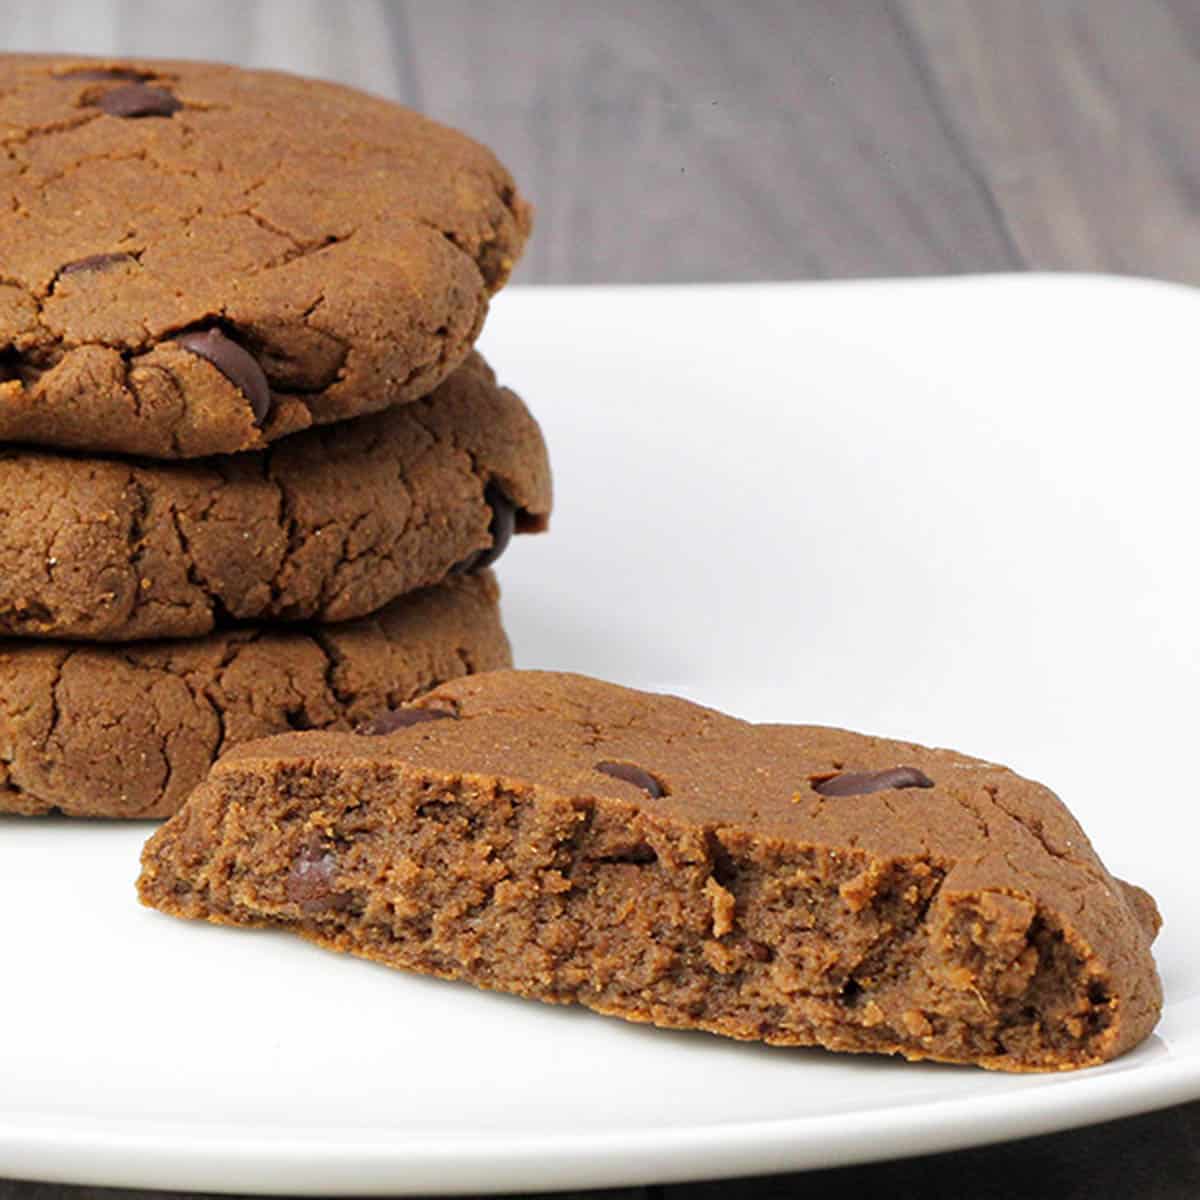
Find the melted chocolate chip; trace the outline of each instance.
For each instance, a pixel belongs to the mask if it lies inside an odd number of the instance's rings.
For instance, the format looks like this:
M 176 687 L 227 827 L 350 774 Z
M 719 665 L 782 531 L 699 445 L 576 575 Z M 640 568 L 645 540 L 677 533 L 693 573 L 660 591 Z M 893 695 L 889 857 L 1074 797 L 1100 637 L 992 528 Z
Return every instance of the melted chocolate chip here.
M 120 263 L 134 261 L 132 255 L 125 253 L 106 253 L 88 256 L 65 264 L 59 268 L 58 276 L 64 276 L 79 273 L 99 271 Z
M 144 82 L 154 76 L 150 74 L 130 67 L 116 66 L 109 67 L 99 67 L 70 71 L 57 76 L 59 80 L 68 82 L 80 80 L 87 81 L 94 81 L 117 80 L 135 82 Z
M 247 397 L 256 425 L 261 425 L 271 408 L 271 392 L 266 376 L 257 360 L 242 347 L 217 329 L 186 333 L 175 339 L 183 348 L 207 360 Z
M 382 736 L 420 724 L 443 719 L 453 719 L 453 714 L 442 710 L 422 708 L 398 708 L 381 714 L 359 726 L 354 732 L 366 736 Z
M 141 118 L 151 116 L 169 117 L 182 107 L 181 102 L 167 90 L 140 82 L 131 82 L 104 92 L 94 101 L 95 105 L 108 115 L 120 118 Z
M 824 796 L 841 797 L 868 794 L 887 790 L 913 788 L 930 788 L 935 786 L 933 781 L 920 770 L 912 767 L 896 767 L 876 772 L 851 772 L 816 780 L 812 784 L 813 790 Z
M 510 542 L 517 522 L 517 512 L 515 503 L 496 482 L 492 481 L 487 485 L 483 497 L 492 510 L 489 532 L 493 544 L 488 548 L 475 552 L 452 568 L 452 573 L 461 574 L 480 570 L 493 564 L 503 554 Z
M 285 894 L 288 900 L 298 903 L 304 912 L 309 913 L 325 910 L 343 910 L 349 907 L 352 898 L 347 894 L 334 891 L 333 880 L 337 867 L 337 860 L 333 852 L 314 845 L 305 847 L 294 859 L 285 882 Z
M 614 778 L 627 782 L 644 790 L 653 798 L 665 796 L 665 790 L 657 779 L 647 771 L 633 764 L 618 762 L 606 761 L 595 764 L 595 770 Z

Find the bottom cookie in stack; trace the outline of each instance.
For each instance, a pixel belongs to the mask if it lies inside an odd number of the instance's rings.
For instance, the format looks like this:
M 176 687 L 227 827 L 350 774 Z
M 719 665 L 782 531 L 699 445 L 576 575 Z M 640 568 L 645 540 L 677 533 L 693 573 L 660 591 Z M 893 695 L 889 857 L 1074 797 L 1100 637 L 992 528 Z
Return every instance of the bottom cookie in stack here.
M 238 743 L 289 730 L 347 730 L 439 684 L 464 675 L 511 665 L 510 648 L 499 617 L 499 589 L 491 573 L 482 570 L 403 597 L 371 616 L 343 624 L 283 627 L 240 627 L 193 640 L 141 642 L 101 647 L 70 642 L 0 642 L 0 812 L 36 815 L 58 811 L 75 817 L 162 818 L 176 811 L 222 751 Z

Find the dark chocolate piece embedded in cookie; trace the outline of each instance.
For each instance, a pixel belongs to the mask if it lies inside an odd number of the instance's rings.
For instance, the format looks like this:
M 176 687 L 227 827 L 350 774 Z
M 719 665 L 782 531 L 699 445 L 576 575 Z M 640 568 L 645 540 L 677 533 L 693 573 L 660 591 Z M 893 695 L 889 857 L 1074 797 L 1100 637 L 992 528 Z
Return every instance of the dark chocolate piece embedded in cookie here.
M 94 102 L 96 106 L 108 115 L 125 119 L 153 116 L 160 117 L 170 117 L 182 107 L 180 101 L 168 90 L 138 82 L 131 82 L 101 93 Z
M 203 778 L 218 754 L 241 742 L 295 729 L 350 729 L 444 681 L 469 672 L 507 666 L 512 661 L 499 614 L 497 585 L 486 571 L 403 597 L 371 617 L 320 629 L 245 627 L 190 641 L 133 643 L 114 648 L 66 643 L 0 642 L 0 742 L 5 748 L 0 787 L 0 812 L 34 815 L 56 810 L 75 817 L 141 818 L 169 816 Z M 426 712 L 398 707 L 397 713 Z
M 595 769 L 604 774 L 631 784 L 640 788 L 653 798 L 657 799 L 665 794 L 662 784 L 653 775 L 634 764 L 604 761 L 596 764 Z
M 127 253 L 112 253 L 91 255 L 65 264 L 59 268 L 58 278 L 80 272 L 103 270 L 112 266 L 135 261 L 133 256 Z
M 1149 895 L 1110 876 L 1070 813 L 1050 791 L 1001 767 L 955 753 L 819 727 L 752 725 L 674 698 L 635 692 L 574 675 L 504 671 L 451 682 L 417 701 L 413 711 L 446 713 L 458 719 L 418 722 L 384 737 L 296 733 L 240 747 L 222 759 L 180 813 L 146 845 L 140 889 L 144 902 L 174 915 L 290 929 L 320 944 L 388 964 L 553 1002 L 575 1002 L 627 1019 L 790 1045 L 897 1054 L 1015 1071 L 1071 1069 L 1111 1059 L 1147 1036 L 1161 1011 L 1161 989 L 1150 951 L 1159 916 Z M 288 880 L 319 854 L 322 905 L 296 900 Z M 821 794 L 812 783 L 833 778 L 856 790 Z
M 341 86 L 277 73 L 195 62 L 108 61 L 0 54 L 0 128 L 4 128 L 8 170 L 0 169 L 0 357 L 15 357 L 18 369 L 0 374 L 0 440 L 171 459 L 260 449 L 283 435 L 420 398 L 464 360 L 482 326 L 489 298 L 505 281 L 529 234 L 530 212 L 506 170 L 485 147 L 410 110 Z M 228 373 L 216 357 L 188 355 L 178 336 L 214 325 L 252 358 L 265 380 L 247 391 L 243 372 Z M 63 269 L 106 261 L 112 269 Z
M 482 358 L 474 356 L 425 399 L 322 430 L 305 431 L 264 451 L 188 463 L 146 463 L 58 455 L 22 449 L 0 450 L 0 635 L 117 641 L 201 636 L 229 618 L 340 621 L 368 614 L 405 592 L 440 581 L 465 559 L 496 547 L 495 514 L 486 497 L 499 486 L 520 510 L 520 529 L 545 529 L 551 502 L 549 466 L 538 426 L 515 394 L 498 386 Z M 237 374 L 240 362 L 224 364 Z
M 499 484 L 492 480 L 485 490 L 484 497 L 491 512 L 489 527 L 490 546 L 476 551 L 454 566 L 454 573 L 465 573 L 485 568 L 495 563 L 505 551 L 517 526 L 518 507 Z
M 813 790 L 821 795 L 835 797 L 864 795 L 882 791 L 912 788 L 929 788 L 935 786 L 932 780 L 918 769 L 910 767 L 894 767 L 874 772 L 841 772 L 817 778 L 812 783 Z
M 385 736 L 416 725 L 436 720 L 453 719 L 453 714 L 431 709 L 422 709 L 409 706 L 387 710 L 376 715 L 356 728 L 355 732 L 364 736 Z
M 259 362 L 243 348 L 216 328 L 190 332 L 179 337 L 178 342 L 183 348 L 211 363 L 242 393 L 251 410 L 255 424 L 261 426 L 270 411 L 271 399 L 269 383 Z

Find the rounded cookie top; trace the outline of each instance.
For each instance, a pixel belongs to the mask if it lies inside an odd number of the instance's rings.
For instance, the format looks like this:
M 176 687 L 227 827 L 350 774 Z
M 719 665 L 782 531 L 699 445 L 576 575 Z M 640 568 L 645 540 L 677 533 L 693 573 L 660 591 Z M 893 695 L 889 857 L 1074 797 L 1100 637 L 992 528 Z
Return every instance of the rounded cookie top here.
M 228 619 L 347 621 L 374 611 L 401 594 L 441 581 L 448 573 L 479 570 L 498 558 L 512 533 L 545 529 L 551 504 L 550 470 L 539 428 L 517 395 L 497 384 L 484 360 L 475 354 L 426 398 L 334 426 L 306 431 L 259 452 L 180 463 L 150 463 L 14 449 L 0 450 L 0 635 L 109 641 L 201 636 Z
M 531 214 L 506 170 L 484 146 L 401 106 L 337 85 L 282 74 L 201 63 L 1 56 L 0 66 L 0 439 L 174 459 L 260 448 L 283 435 L 421 397 L 462 361 L 482 326 L 489 296 L 504 283 L 528 236 Z

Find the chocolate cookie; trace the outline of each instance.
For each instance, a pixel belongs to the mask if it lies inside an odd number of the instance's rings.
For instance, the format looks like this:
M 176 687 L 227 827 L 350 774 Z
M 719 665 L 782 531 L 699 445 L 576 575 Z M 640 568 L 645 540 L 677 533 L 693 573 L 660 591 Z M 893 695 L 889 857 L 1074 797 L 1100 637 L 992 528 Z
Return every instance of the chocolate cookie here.
M 502 672 L 449 683 L 375 726 L 386 736 L 291 734 L 240 747 L 223 758 L 177 816 L 148 842 L 139 889 L 144 902 L 172 914 L 234 924 L 281 926 L 325 946 L 401 967 L 553 1002 L 575 1002 L 625 1019 L 788 1045 L 895 1054 L 1016 1071 L 1076 1068 L 1113 1058 L 1148 1035 L 1161 1008 L 1161 990 L 1149 949 L 1159 920 L 1150 896 L 1109 876 L 1078 824 L 1052 792 L 1001 767 L 955 753 L 819 727 L 749 724 L 675 698 L 635 692 L 576 676 L 531 672 Z
M 0 812 L 35 814 L 56 810 L 74 816 L 142 818 L 169 816 L 204 777 L 218 753 L 241 742 L 294 729 L 351 729 L 386 709 L 461 674 L 510 665 L 511 658 L 498 610 L 498 589 L 490 572 L 460 577 L 396 601 L 372 617 L 341 625 L 290 630 L 246 627 L 192 641 L 136 643 L 115 648 L 65 643 L 0 643 Z
M 276 73 L 194 62 L 114 61 L 0 54 L 0 439 L 174 459 L 261 448 L 283 434 L 373 411 L 426 394 L 464 358 L 482 326 L 489 297 L 506 279 L 529 233 L 530 212 L 503 166 L 482 146 L 405 108 L 340 86 Z
M 437 582 L 453 569 L 477 569 L 497 557 L 511 532 L 545 529 L 550 505 L 550 475 L 539 429 L 517 396 L 497 386 L 487 365 L 474 355 L 427 398 L 331 427 L 307 431 L 259 452 L 187 463 L 136 463 L 12 449 L 0 452 L 0 635 L 117 641 L 206 635 L 224 618 L 338 621 L 365 615 L 405 592 Z

